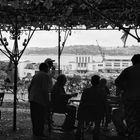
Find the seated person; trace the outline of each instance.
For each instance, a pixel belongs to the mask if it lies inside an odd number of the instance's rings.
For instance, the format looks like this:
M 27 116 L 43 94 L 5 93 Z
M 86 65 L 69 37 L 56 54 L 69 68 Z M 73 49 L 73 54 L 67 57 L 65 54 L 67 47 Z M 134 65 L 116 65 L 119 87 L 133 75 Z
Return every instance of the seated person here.
M 109 104 L 107 100 L 107 97 L 110 96 L 110 92 L 108 87 L 107 84 L 107 80 L 105 78 L 101 78 L 100 81 L 100 88 L 102 88 L 103 92 L 104 90 L 103 95 L 106 101 L 106 105 L 105 112 L 102 124 L 107 131 L 108 128 L 108 124 L 111 123 L 111 114 L 112 108 Z
M 83 93 L 82 94 L 81 101 L 78 110 L 77 118 L 78 122 L 78 126 L 76 134 L 76 139 L 78 140 L 82 139 L 80 138 L 81 134 L 81 128 L 83 125 L 85 120 L 86 121 L 91 121 L 95 123 L 95 125 L 93 133 L 93 139 L 98 139 L 100 129 L 100 125 L 102 118 L 104 114 L 105 108 L 105 101 L 104 97 L 102 93 L 103 92 L 99 86 L 100 78 L 98 75 L 94 75 L 93 77 L 92 75 L 91 82 L 92 86 L 88 88 L 84 89 Z
M 77 94 L 76 93 L 72 94 L 66 94 L 64 87 L 66 83 L 67 80 L 65 75 L 59 75 L 55 84 L 52 89 L 51 95 L 52 107 L 54 111 L 54 112 L 61 113 L 67 113 L 65 121 L 63 125 L 63 128 L 66 130 L 72 130 L 74 128 L 76 113 L 76 107 L 68 104 L 69 99 L 75 96 L 77 96 Z

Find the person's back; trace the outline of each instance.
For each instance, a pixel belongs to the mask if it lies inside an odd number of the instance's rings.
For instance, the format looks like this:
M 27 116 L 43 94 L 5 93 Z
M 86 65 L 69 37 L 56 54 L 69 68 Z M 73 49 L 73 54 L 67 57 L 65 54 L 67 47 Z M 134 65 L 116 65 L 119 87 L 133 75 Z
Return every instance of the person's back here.
M 49 90 L 49 82 L 50 82 L 48 74 L 44 71 L 41 70 L 33 76 L 29 89 L 29 101 L 37 102 L 38 103 L 44 106 L 48 105 L 49 101 L 48 88 Z M 44 67 L 44 66 L 40 64 L 40 65 Z
M 35 77 L 33 77 L 30 91 L 29 96 L 29 101 L 35 101 L 39 103 L 45 105 L 43 104 L 49 103 L 45 101 L 46 97 L 45 97 L 48 93 L 47 94 L 49 82 L 49 78 L 47 74 L 43 72 L 39 72 L 35 75 L 33 76 Z M 46 84 L 47 82 L 48 84 L 48 85 Z
M 140 139 L 140 104 L 140 69 L 140 54 L 137 54 L 133 56 L 131 60 L 133 65 L 123 70 L 121 74 L 119 75 L 115 81 L 115 83 L 118 89 L 118 91 L 121 91 L 122 102 L 124 106 L 124 110 L 125 118 L 129 133 L 133 135 L 134 139 Z
M 44 133 L 44 128 L 45 118 L 47 114 L 46 113 L 49 109 L 49 76 L 47 75 L 48 69 L 48 65 L 44 63 L 41 63 L 39 66 L 39 71 L 38 73 L 34 75 L 28 90 L 29 91 L 29 95 L 30 109 L 32 125 L 33 133 L 33 138 L 40 138 L 40 139 L 44 136 L 43 131 Z
M 76 139 L 78 140 L 80 139 L 80 135 L 81 131 L 80 130 L 84 122 L 84 121 L 89 122 L 95 122 L 95 125 L 93 133 L 93 139 L 98 138 L 99 136 L 100 130 L 100 126 L 101 120 L 103 116 L 104 112 L 105 104 L 104 96 L 102 96 L 102 89 L 100 89 L 99 85 L 100 77 L 98 75 L 94 75 L 93 77 L 92 75 L 91 82 L 92 86 L 89 88 L 87 88 L 83 91 L 80 104 L 78 110 L 77 118 L 78 120 L 78 128 L 76 134 Z
M 100 112 L 101 113 L 104 107 L 105 99 L 102 93 L 103 92 L 101 88 L 99 87 L 99 83 L 100 77 L 98 75 L 94 75 L 93 77 L 92 75 L 91 82 L 92 86 L 88 88 L 84 89 L 82 94 L 80 103 L 79 108 L 79 110 L 81 110 L 80 108 L 88 108 L 90 105 L 90 108 L 93 108 L 92 111 L 93 109 Z
M 137 65 L 134 65 L 130 67 L 127 68 L 122 72 L 121 77 L 118 77 L 115 82 L 117 83 L 115 84 L 120 86 L 121 89 L 122 87 L 123 93 L 123 99 L 140 99 L 140 84 L 139 86 L 140 80 L 140 64 L 135 64 Z
M 100 90 L 99 86 L 93 86 L 84 90 L 81 98 L 81 104 L 79 105 L 86 106 L 92 106 L 99 109 L 102 109 L 104 102 L 104 96 L 102 96 L 101 92 L 101 88 Z
M 136 64 L 138 65 L 135 65 L 131 67 L 130 66 L 127 70 L 126 68 L 127 78 L 125 85 L 126 83 L 125 91 L 123 92 L 126 92 L 126 95 L 123 95 L 127 97 L 125 98 L 136 99 L 140 99 L 140 64 Z

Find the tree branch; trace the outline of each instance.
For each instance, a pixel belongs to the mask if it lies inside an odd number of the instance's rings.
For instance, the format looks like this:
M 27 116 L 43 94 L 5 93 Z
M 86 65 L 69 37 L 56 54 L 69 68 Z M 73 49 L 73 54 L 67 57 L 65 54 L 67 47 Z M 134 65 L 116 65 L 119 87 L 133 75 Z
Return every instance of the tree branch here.
M 94 5 L 94 7 L 89 3 L 85 0 L 82 0 L 84 4 L 91 8 L 93 10 L 99 15 L 104 18 L 108 20 L 107 21 L 112 23 L 116 25 L 118 28 L 119 26 L 119 31 L 121 29 L 137 40 L 139 42 L 140 42 L 140 38 L 138 38 L 129 32 L 128 32 L 126 28 L 125 28 L 121 25 L 115 21 L 114 21 L 102 13 L 97 7 L 97 6 Z
M 69 34 L 70 36 L 71 30 L 68 30 L 68 33 L 66 30 L 64 40 L 62 44 L 62 49 L 61 47 L 60 56 L 62 54 L 66 41 L 68 37 Z
M 28 39 L 26 44 L 23 49 L 19 54 L 18 61 L 19 61 L 27 46 L 33 35 L 36 29 L 36 27 L 35 27 L 30 36 L 30 38 L 28 35 Z M 30 30 L 29 32 L 31 32 Z
M 14 61 L 13 56 L 11 52 L 4 43 L 2 37 L 3 39 L 2 34 L 0 29 L 0 35 L 1 39 L 0 40 L 5 49 L 9 55 L 12 60 L 13 61 Z
M 0 49 L 0 51 L 4 54 L 10 59 L 12 59 L 10 57 L 4 50 Z

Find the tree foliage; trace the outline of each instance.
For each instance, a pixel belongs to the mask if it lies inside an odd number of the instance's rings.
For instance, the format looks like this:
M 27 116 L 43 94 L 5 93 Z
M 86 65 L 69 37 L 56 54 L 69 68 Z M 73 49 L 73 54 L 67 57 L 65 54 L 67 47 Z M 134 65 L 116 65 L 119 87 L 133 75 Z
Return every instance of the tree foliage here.
M 130 26 L 133 28 L 139 26 L 140 22 L 140 9 L 139 11 L 140 4 L 139 0 L 0 0 L 0 18 L 1 28 L 12 31 L 11 26 L 13 26 L 14 21 L 17 21 L 19 29 L 20 28 L 31 28 L 32 26 L 37 27 L 41 29 L 49 30 L 53 25 L 55 25 L 63 27 L 72 27 L 84 25 L 88 28 L 105 28 L 109 26 L 109 25 L 114 28 L 118 26 L 116 25 Z

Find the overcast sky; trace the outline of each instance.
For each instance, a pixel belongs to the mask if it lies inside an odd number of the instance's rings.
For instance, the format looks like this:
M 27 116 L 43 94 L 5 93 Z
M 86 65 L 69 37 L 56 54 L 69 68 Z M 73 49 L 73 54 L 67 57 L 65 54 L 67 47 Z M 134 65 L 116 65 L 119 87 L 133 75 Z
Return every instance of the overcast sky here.
M 72 31 L 72 32 L 71 36 L 68 36 L 65 46 L 74 45 L 97 45 L 97 41 L 100 46 L 107 46 L 105 47 L 111 46 L 113 47 L 118 46 L 123 47 L 123 43 L 121 39 L 120 39 L 123 34 L 123 32 L 121 31 L 115 30 L 89 30 L 91 31 L 86 30 L 84 31 Z M 54 47 L 58 45 L 58 33 L 55 31 L 38 31 L 40 32 L 36 32 L 30 42 L 28 47 Z M 126 44 L 127 45 L 140 45 L 137 41 L 137 40 L 130 36 L 129 35 Z M 61 45 L 64 40 L 64 32 L 62 32 L 61 35 Z M 134 31 L 132 31 L 130 32 L 134 34 Z
M 123 34 L 123 32 L 122 31 L 114 30 L 85 30 L 75 31 L 76 30 L 72 31 L 71 36 L 68 36 L 65 46 L 74 45 L 97 45 L 97 41 L 100 46 L 111 47 L 117 47 L 115 46 L 123 47 L 123 43 L 121 39 L 120 39 Z M 54 31 L 36 31 L 33 36 L 28 45 L 28 47 L 43 47 L 41 48 L 49 47 L 53 47 L 58 46 L 58 32 Z M 140 45 L 140 43 L 138 43 L 136 39 L 135 39 L 129 35 L 127 40 L 126 45 L 130 45 L 128 46 L 135 45 Z M 61 45 L 64 40 L 64 33 L 62 30 L 61 35 Z M 134 31 L 131 31 L 132 34 L 135 34 Z M 21 37 L 21 39 L 25 38 L 26 37 Z M 20 43 L 19 46 L 22 46 Z M 8 38 L 7 38 L 9 42 L 10 42 Z M 13 45 L 8 45 L 11 46 Z M 23 43 L 23 40 L 22 41 Z

